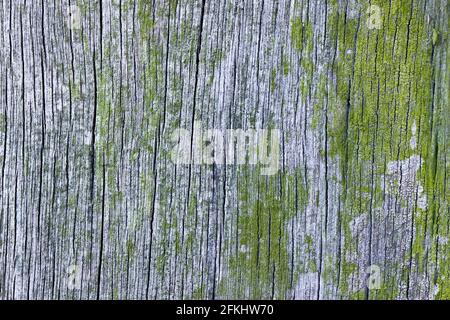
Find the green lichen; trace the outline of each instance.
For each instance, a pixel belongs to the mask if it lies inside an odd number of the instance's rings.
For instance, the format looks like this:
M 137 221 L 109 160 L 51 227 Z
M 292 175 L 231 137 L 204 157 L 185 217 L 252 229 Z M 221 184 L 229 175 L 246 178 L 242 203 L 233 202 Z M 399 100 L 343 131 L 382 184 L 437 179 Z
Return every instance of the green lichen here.
M 344 233 L 344 255 L 357 249 L 351 245 L 355 241 L 346 226 L 353 218 L 363 213 L 369 213 L 382 205 L 385 194 L 381 187 L 381 178 L 386 172 L 385 162 L 403 160 L 418 153 L 424 161 L 419 176 L 419 181 L 424 187 L 428 202 L 428 208 L 424 211 L 418 208 L 414 208 L 415 234 L 412 250 L 412 257 L 417 263 L 419 272 L 423 272 L 423 267 L 427 258 L 426 240 L 435 238 L 436 218 L 441 207 L 436 202 L 442 201 L 443 194 L 435 191 L 440 189 L 436 181 L 443 174 L 442 163 L 437 164 L 436 157 L 435 128 L 431 128 L 432 119 L 436 117 L 436 109 L 432 114 L 432 43 L 436 43 L 436 34 L 425 22 L 426 16 L 419 5 L 410 1 L 379 3 L 384 13 L 382 30 L 368 29 L 364 14 L 360 19 L 346 19 L 341 9 L 335 6 L 329 19 L 329 41 L 337 39 L 338 55 L 335 62 L 331 66 L 336 78 L 336 85 L 330 96 L 333 102 L 330 106 L 333 117 L 330 125 L 329 136 L 331 142 L 329 154 L 338 158 L 340 162 L 343 190 L 342 199 L 344 203 L 341 215 L 342 226 Z M 417 123 L 419 130 L 417 151 L 409 146 L 413 121 Z M 347 289 L 344 284 L 347 280 L 344 272 L 341 287 L 344 295 Z M 390 291 L 386 287 L 383 292 Z

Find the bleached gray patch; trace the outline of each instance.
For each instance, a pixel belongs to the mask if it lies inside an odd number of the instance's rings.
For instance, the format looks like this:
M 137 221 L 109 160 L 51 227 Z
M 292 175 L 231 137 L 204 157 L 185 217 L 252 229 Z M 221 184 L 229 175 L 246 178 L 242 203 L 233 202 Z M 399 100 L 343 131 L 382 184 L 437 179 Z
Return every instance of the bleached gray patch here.
M 427 200 L 426 195 L 423 191 L 423 188 L 417 178 L 417 171 L 421 168 L 422 160 L 419 155 L 414 155 L 407 159 L 399 161 L 391 161 L 387 164 L 388 192 L 392 194 L 398 194 L 406 201 L 412 205 L 415 200 L 415 196 L 417 192 L 417 206 L 421 209 L 426 209 L 427 205 Z

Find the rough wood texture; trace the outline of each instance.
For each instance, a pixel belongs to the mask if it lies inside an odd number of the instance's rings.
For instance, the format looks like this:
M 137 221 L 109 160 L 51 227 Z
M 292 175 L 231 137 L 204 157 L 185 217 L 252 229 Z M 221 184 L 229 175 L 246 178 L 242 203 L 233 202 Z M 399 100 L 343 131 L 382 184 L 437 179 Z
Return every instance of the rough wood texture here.
M 1 170 L 0 221 L 0 298 L 5 299 L 127 299 L 222 298 L 329 299 L 450 299 L 449 108 L 448 4 L 446 0 L 402 0 L 380 1 L 332 0 L 262 0 L 258 1 L 204 0 L 103 0 L 2 0 L 0 7 L 0 166 Z M 279 170 L 270 175 L 263 175 L 264 164 L 239 164 L 226 157 L 223 164 L 176 164 L 171 158 L 173 131 L 183 127 L 193 141 L 197 139 L 195 121 L 204 129 L 278 129 L 280 133 Z M 379 5 L 381 20 L 377 26 L 377 11 L 370 5 Z

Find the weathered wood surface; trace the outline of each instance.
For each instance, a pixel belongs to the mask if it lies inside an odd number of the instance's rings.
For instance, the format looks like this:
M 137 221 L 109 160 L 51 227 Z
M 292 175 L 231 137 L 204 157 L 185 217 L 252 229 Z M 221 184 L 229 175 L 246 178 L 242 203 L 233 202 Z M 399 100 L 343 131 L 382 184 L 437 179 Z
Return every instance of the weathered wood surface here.
M 344 299 L 450 299 L 449 110 L 448 4 L 446 0 L 357 1 L 353 0 L 270 0 L 252 1 L 211 0 L 67 1 L 2 0 L 0 8 L 0 166 L 1 170 L 0 219 L 0 298 L 5 299 L 124 299 L 209 298 Z M 181 127 L 195 140 L 194 119 L 204 129 L 278 129 L 280 134 L 278 169 L 271 175 L 263 175 L 264 165 L 238 164 L 227 158 L 223 164 L 177 164 L 170 158 L 174 143 L 170 135 Z M 369 5 L 379 5 L 381 21 L 377 26 L 376 11 Z

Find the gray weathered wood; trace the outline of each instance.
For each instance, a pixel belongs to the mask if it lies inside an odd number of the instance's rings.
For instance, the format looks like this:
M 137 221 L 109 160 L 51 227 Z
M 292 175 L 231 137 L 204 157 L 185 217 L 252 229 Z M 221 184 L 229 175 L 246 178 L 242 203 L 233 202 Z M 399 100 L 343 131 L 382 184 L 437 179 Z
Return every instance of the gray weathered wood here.
M 353 0 L 257 0 L 253 1 L 209 0 L 54 0 L 2 0 L 0 7 L 0 166 L 1 170 L 0 217 L 0 299 L 168 299 L 193 298 L 338 299 L 450 299 L 449 104 L 448 5 L 446 0 L 357 1 Z M 171 157 L 175 142 L 171 138 L 178 128 L 186 129 L 188 140 L 198 138 L 193 129 L 196 120 L 204 130 L 261 129 L 280 131 L 279 171 L 264 176 L 264 164 L 239 164 L 224 153 L 223 164 L 176 164 Z M 380 21 L 375 10 L 371 5 L 380 6 Z M 195 150 L 189 149 L 188 159 L 195 157 Z

